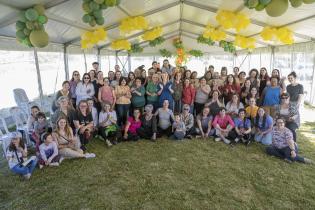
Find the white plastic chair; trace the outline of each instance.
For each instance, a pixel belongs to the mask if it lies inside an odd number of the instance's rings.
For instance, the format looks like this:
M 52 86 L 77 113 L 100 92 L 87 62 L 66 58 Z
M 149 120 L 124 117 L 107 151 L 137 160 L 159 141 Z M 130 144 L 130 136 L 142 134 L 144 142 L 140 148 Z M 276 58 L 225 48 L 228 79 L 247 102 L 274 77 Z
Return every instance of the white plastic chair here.
M 11 138 L 11 134 L 8 130 L 8 129 L 5 119 L 1 117 L 0 120 L 4 129 L 5 133 L 4 134 L 0 128 L 0 143 L 2 144 L 3 154 L 4 158 L 6 155 L 7 147 L 9 146 Z
M 24 136 L 25 140 L 26 138 L 26 143 L 27 145 L 31 145 L 31 141 L 30 141 L 28 128 L 27 123 L 28 118 L 24 112 L 18 107 L 12 107 L 10 110 L 11 115 L 15 123 L 16 127 L 16 131 L 22 132 Z
M 30 102 L 28 97 L 24 89 L 18 88 L 13 90 L 14 96 L 15 101 L 18 107 L 28 116 L 30 115 L 30 105 L 29 107 Z

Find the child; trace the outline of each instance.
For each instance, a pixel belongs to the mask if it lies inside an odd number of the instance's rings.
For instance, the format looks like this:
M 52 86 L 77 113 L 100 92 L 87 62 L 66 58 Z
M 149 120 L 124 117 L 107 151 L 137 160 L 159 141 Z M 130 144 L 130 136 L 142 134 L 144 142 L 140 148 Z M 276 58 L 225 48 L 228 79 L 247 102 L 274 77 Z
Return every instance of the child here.
M 249 101 L 249 105 L 250 106 L 246 107 L 245 111 L 246 113 L 246 117 L 250 119 L 251 120 L 251 124 L 254 125 L 254 119 L 256 118 L 257 112 L 259 108 L 256 104 L 256 99 L 254 98 L 250 98 Z
M 117 124 L 117 116 L 115 111 L 113 110 L 111 110 L 111 104 L 107 102 L 103 103 L 105 104 L 102 104 L 102 110 L 99 115 L 99 132 L 101 136 L 105 139 L 107 146 L 112 146 L 112 144 L 117 144 L 117 140 L 120 136 L 119 135 L 120 133 Z M 115 137 L 110 141 L 108 138 L 110 137 Z
M 20 133 L 18 132 L 13 132 L 11 135 L 11 142 L 8 148 L 7 147 L 6 158 L 7 158 L 10 170 L 15 173 L 21 175 L 23 175 L 25 179 L 30 179 L 31 175 L 35 168 L 37 164 L 37 160 L 35 156 L 31 157 L 31 161 L 25 166 L 24 167 L 23 163 L 27 158 L 27 148 L 21 138 L 22 137 Z
M 41 112 L 38 112 L 37 116 L 36 114 L 36 120 L 34 124 L 34 131 L 32 135 L 32 137 L 35 141 L 36 145 L 36 152 L 39 152 L 39 145 L 42 143 L 40 138 L 48 129 L 48 121 L 47 123 L 45 113 Z
M 175 114 L 174 117 L 175 120 L 172 125 L 172 129 L 173 135 L 172 134 L 171 138 L 177 140 L 181 140 L 185 137 L 186 131 L 185 123 L 182 120 L 181 122 L 180 116 L 179 114 Z
M 89 112 L 92 114 L 94 129 L 96 129 L 98 125 L 98 114 L 97 110 L 94 106 L 94 102 L 93 99 L 89 99 L 87 100 Z
M 52 134 L 50 133 L 44 133 L 42 137 L 44 143 L 42 143 L 39 147 L 40 154 L 39 157 L 39 168 L 41 169 L 45 166 L 59 166 L 59 165 L 63 160 L 59 154 L 58 153 L 58 149 L 57 144 L 53 141 Z

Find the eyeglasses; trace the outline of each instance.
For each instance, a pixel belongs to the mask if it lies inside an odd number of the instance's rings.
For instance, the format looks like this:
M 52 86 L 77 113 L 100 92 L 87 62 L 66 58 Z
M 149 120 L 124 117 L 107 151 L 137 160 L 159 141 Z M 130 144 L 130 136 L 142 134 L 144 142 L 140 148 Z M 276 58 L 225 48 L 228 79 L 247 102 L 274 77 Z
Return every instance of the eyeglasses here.
M 74 74 L 74 76 L 79 76 L 79 74 Z

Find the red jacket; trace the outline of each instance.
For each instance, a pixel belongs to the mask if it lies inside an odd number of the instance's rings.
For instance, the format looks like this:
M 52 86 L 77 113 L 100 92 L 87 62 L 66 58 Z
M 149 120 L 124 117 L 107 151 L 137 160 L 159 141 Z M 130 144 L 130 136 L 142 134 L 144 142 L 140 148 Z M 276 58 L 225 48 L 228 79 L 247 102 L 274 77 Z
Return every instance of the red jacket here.
M 194 102 L 195 98 L 196 91 L 194 87 L 191 85 L 187 86 L 189 87 L 183 87 L 182 96 L 182 100 L 183 104 L 187 104 L 191 105 Z

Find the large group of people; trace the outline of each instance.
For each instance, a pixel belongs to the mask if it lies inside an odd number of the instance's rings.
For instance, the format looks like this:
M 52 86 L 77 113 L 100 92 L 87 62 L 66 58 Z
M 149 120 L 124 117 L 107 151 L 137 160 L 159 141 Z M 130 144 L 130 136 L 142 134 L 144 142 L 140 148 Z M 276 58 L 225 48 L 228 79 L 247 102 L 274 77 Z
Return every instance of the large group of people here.
M 267 69 L 263 67 L 259 70 L 251 69 L 248 74 L 237 67 L 233 67 L 232 74 L 228 74 L 228 69 L 224 66 L 218 73 L 211 64 L 204 74 L 199 78 L 197 71 L 192 71 L 184 67 L 172 67 L 168 60 L 164 60 L 162 66 L 156 61 L 152 62 L 152 66 L 146 70 L 142 65 L 124 77 L 118 65 L 105 78 L 97 62 L 92 63 L 94 68 L 80 77 L 79 71 L 73 71 L 71 80 L 62 82 L 62 87 L 55 95 L 55 99 L 52 105 L 53 113 L 49 122 L 37 106 L 32 106 L 28 124 L 31 138 L 34 143 L 37 157 L 32 159 L 27 165 L 23 163 L 23 158 L 27 158 L 27 149 L 19 134 L 14 135 L 8 150 L 7 157 L 11 171 L 29 178 L 38 161 L 39 167 L 50 166 L 57 166 L 66 158 L 94 158 L 95 154 L 89 153 L 86 145 L 96 136 L 106 142 L 107 146 L 112 146 L 124 141 L 137 141 L 142 138 L 156 141 L 163 136 L 173 140 L 213 138 L 217 142 L 221 141 L 232 146 L 242 142 L 246 146 L 255 141 L 267 146 L 267 153 L 284 159 L 289 162 L 297 161 L 307 163 L 311 160 L 301 157 L 298 154 L 296 129 L 300 126 L 300 116 L 299 109 L 301 105 L 303 94 L 303 86 L 297 82 L 297 76 L 295 72 L 291 72 L 287 77 L 290 84 L 285 85 L 285 77 L 281 77 L 279 69 L 274 69 L 269 77 Z

